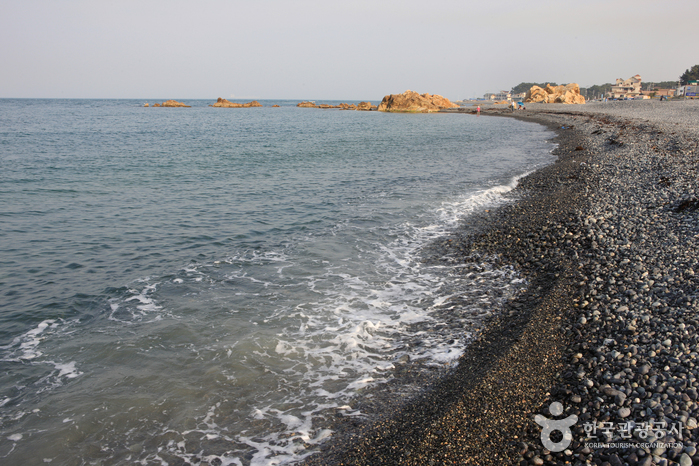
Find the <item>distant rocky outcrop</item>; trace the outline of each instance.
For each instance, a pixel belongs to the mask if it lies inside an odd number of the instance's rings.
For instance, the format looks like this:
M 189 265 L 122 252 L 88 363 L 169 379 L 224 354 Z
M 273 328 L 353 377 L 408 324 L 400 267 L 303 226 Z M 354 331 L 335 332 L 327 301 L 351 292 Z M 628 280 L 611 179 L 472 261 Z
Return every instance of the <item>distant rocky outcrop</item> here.
M 297 107 L 328 109 L 353 110 L 358 110 L 357 105 L 345 103 L 341 103 L 337 105 L 323 104 L 316 104 L 313 102 L 305 101 L 298 104 L 297 103 Z
M 246 103 L 241 103 L 231 102 L 223 98 L 219 97 L 216 103 L 208 106 L 212 107 L 231 108 L 240 108 L 259 107 L 263 107 L 259 102 L 255 101 L 250 102 Z
M 422 94 L 409 90 L 401 94 L 389 95 L 385 96 L 378 107 L 378 111 L 391 112 L 435 112 L 447 108 L 454 108 L 459 106 L 439 95 Z
M 162 104 L 160 105 L 163 107 L 192 107 L 183 103 L 173 100 L 168 100 Z M 158 106 L 156 103 L 154 106 Z
M 155 103 L 151 106 L 154 107 L 192 107 L 181 102 L 178 102 L 174 100 L 167 100 L 167 101 L 161 104 L 162 103 Z M 143 107 L 149 107 L 149 103 L 145 103 Z
M 585 104 L 585 98 L 580 93 L 580 89 L 577 83 L 573 83 L 563 86 L 552 86 L 548 83 L 544 89 L 538 86 L 532 86 L 526 95 L 524 101 L 527 103 L 552 103 L 575 104 Z
M 366 111 L 377 110 L 377 106 L 373 105 L 369 102 L 360 102 L 357 106 L 357 110 L 364 111 Z

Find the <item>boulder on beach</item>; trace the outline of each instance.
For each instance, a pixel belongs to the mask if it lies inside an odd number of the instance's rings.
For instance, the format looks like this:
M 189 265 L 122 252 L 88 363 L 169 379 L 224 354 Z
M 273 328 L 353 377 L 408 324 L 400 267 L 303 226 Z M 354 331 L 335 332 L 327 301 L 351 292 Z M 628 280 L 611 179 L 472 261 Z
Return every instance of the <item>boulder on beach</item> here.
M 183 103 L 173 100 L 168 100 L 161 105 L 163 107 L 192 107 Z M 158 104 L 153 105 L 158 107 Z
M 585 104 L 585 98 L 581 95 L 579 86 L 575 82 L 567 85 L 552 86 L 548 83 L 544 89 L 538 86 L 532 86 L 526 95 L 524 101 L 527 103 L 552 103 L 575 104 Z
M 317 107 L 314 102 L 304 101 L 297 104 L 297 107 L 311 108 L 315 108 Z
M 208 105 L 212 107 L 227 108 L 238 108 L 259 107 L 263 106 L 256 101 L 249 102 L 244 104 L 233 102 L 231 102 L 226 99 L 219 97 L 214 105 Z
M 408 90 L 401 94 L 389 95 L 385 96 L 378 107 L 378 111 L 391 112 L 435 112 L 447 108 L 454 108 L 459 106 L 440 95 L 421 94 Z

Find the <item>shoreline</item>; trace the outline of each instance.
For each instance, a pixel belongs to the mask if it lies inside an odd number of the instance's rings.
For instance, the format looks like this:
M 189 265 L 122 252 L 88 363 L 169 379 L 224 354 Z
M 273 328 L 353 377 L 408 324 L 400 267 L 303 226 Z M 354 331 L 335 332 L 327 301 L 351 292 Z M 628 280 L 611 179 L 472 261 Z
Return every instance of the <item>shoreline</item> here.
M 527 291 L 506 305 L 465 352 L 454 371 L 434 383 L 414 399 L 375 422 L 339 433 L 303 464 L 415 464 L 461 464 L 484 465 L 525 464 L 698 464 L 697 435 L 699 368 L 694 366 L 699 336 L 699 278 L 695 279 L 693 267 L 699 254 L 699 184 L 695 170 L 699 169 L 698 132 L 695 116 L 699 105 L 668 102 L 645 107 L 549 105 L 528 107 L 525 111 L 494 113 L 542 124 L 556 130 L 557 161 L 521 179 L 517 189 L 523 198 L 478 221 L 487 227 L 474 235 L 454 233 L 448 245 L 464 250 L 464 256 L 474 253 L 498 254 L 529 280 Z M 643 446 L 638 435 L 607 448 L 593 448 L 601 442 L 584 429 L 606 422 L 617 425 L 628 421 L 682 423 L 682 437 L 675 431 L 664 437 L 669 447 Z M 570 445 L 563 451 L 551 452 L 542 447 L 540 426 L 533 421 L 535 413 L 550 417 L 549 404 L 561 402 L 565 411 L 556 419 L 577 415 Z

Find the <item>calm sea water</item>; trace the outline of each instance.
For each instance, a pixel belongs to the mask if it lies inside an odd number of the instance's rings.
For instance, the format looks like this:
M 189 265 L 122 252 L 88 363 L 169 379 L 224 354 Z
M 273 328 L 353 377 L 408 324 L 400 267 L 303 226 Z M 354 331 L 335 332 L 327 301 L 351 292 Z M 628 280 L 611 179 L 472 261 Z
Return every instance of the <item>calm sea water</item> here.
M 393 114 L 295 108 L 295 101 L 263 102 L 264 108 L 216 110 L 197 100 L 191 108 L 142 108 L 143 101 L 107 100 L 0 100 L 0 464 L 179 464 L 183 461 L 241 465 L 286 464 L 299 460 L 332 434 L 328 421 L 336 416 L 363 416 L 354 403 L 366 390 L 393 378 L 396 366 L 409 360 L 424 368 L 453 366 L 469 339 L 469 325 L 494 311 L 524 285 L 513 269 L 483 262 L 465 272 L 463 260 L 426 261 L 426 247 L 468 220 L 470 214 L 510 201 L 507 195 L 520 176 L 551 161 L 550 132 L 539 126 L 504 118 L 450 114 Z

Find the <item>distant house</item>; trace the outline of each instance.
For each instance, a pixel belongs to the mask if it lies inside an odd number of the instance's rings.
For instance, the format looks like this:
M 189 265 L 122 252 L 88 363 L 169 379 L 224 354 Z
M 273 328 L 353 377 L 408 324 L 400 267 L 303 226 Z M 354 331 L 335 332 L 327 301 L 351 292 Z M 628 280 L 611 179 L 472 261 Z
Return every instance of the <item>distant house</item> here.
M 687 86 L 682 86 L 678 87 L 676 95 L 679 96 L 690 97 L 695 98 L 699 93 L 699 81 L 690 81 Z
M 642 91 L 641 94 L 646 98 L 651 98 L 655 97 L 656 98 L 663 97 L 667 98 L 675 96 L 677 91 L 676 89 L 656 89 L 658 88 L 650 90 Z
M 674 97 L 677 91 L 676 89 L 657 89 L 655 92 L 655 96 L 658 97 Z
M 609 93 L 609 97 L 615 99 L 632 99 L 640 95 L 641 95 L 641 76 L 638 74 L 626 80 L 619 78 L 616 79 L 616 84 L 611 89 Z
M 488 93 L 484 95 L 485 99 L 488 100 L 497 100 L 495 101 L 510 100 L 512 96 L 511 92 L 506 91 L 501 91 L 498 93 Z

